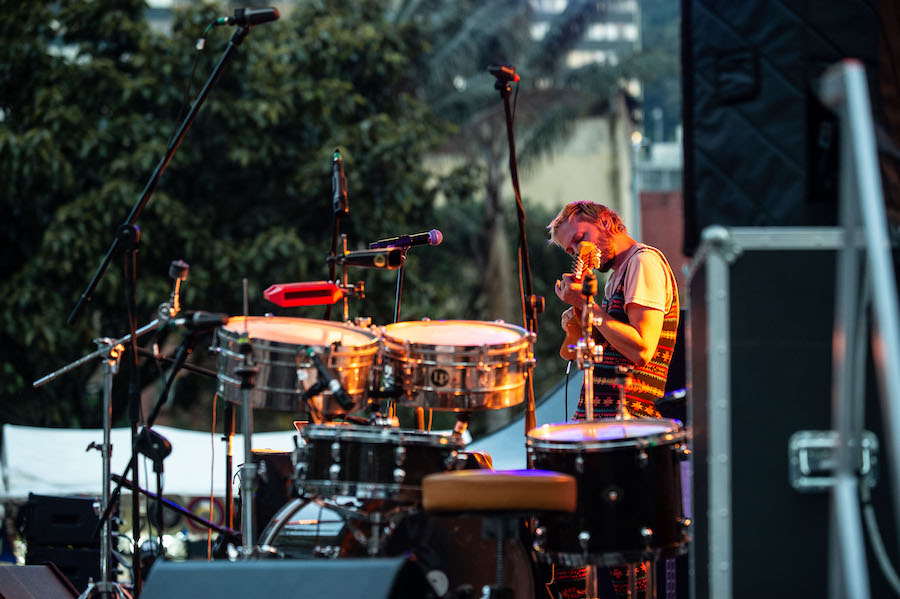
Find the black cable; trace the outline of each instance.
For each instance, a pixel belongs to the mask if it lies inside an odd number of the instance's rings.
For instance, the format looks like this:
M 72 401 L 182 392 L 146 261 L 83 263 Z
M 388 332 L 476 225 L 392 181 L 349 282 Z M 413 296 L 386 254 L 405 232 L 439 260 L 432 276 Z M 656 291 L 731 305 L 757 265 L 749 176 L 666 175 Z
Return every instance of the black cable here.
M 215 20 L 207 26 L 203 34 L 197 41 L 195 45 L 197 51 L 194 60 L 191 72 L 186 81 L 186 86 L 181 106 L 178 112 L 176 120 L 176 127 L 169 139 L 169 144 L 171 144 L 182 120 L 189 103 L 191 89 L 199 61 L 199 58 L 204 48 L 209 33 L 215 25 Z

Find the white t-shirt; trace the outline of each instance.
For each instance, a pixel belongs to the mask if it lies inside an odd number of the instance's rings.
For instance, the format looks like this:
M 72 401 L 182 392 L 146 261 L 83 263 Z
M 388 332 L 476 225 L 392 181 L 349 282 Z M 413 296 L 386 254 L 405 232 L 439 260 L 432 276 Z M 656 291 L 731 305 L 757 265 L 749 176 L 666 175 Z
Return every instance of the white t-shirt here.
M 625 258 L 621 266 L 613 271 L 605 286 L 604 294 L 607 298 L 611 297 L 622 278 L 625 276 L 624 291 L 625 306 L 632 303 L 668 313 L 676 293 L 668 274 L 671 269 L 662 254 L 641 243 L 637 243 L 626 251 Z M 665 298 L 664 303 L 660 299 Z

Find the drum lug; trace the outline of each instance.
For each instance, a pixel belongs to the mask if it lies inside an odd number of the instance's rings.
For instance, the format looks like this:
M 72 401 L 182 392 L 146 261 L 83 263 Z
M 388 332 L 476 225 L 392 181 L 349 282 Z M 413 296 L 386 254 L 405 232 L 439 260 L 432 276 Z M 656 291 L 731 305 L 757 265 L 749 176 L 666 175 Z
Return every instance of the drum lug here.
M 638 467 L 642 468 L 646 468 L 649 461 L 649 457 L 646 451 L 642 447 L 636 456 L 637 463 Z
M 405 463 L 406 457 L 406 448 L 403 446 L 397 446 L 394 450 L 394 462 L 396 466 L 400 467 Z
M 580 455 L 575 458 L 575 470 L 580 474 L 584 474 L 584 461 L 585 463 L 584 456 Z
M 544 547 L 546 543 L 546 527 L 542 526 L 536 527 L 534 532 L 533 549 L 537 552 L 541 553 L 544 551 Z
M 684 461 L 690 458 L 692 452 L 687 446 L 683 445 L 679 448 L 677 456 L 680 460 Z
M 398 467 L 393 470 L 393 474 L 394 482 L 401 485 L 404 481 L 406 476 L 406 471 Z
M 336 463 L 330 466 L 329 471 L 329 477 L 331 481 L 336 481 L 339 479 L 341 472 L 341 468 L 340 464 Z
M 589 549 L 590 545 L 591 535 L 589 531 L 583 530 L 578 535 L 578 542 L 582 549 L 585 554 L 589 553 Z
M 341 456 L 341 444 L 338 442 L 333 442 L 330 448 L 332 460 L 335 462 L 340 462 Z
M 454 450 L 445 458 L 444 463 L 445 470 L 454 470 L 460 468 L 460 462 L 458 458 L 458 451 Z
M 642 527 L 640 531 L 641 536 L 645 543 L 649 546 L 652 542 L 654 533 L 652 529 L 646 527 Z

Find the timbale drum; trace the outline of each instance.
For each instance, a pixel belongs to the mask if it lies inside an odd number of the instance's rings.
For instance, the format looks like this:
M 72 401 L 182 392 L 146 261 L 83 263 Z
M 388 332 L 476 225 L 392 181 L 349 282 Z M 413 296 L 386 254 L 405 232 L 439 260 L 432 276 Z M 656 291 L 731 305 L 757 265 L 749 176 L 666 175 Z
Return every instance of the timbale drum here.
M 241 350 L 241 340 L 245 335 L 249 338 L 253 363 L 259 369 L 250 395 L 252 407 L 304 414 L 309 412 L 308 406 L 301 399 L 303 393 L 318 381 L 318 371 L 305 349 L 312 348 L 325 366 L 332 371 L 343 388 L 354 401 L 354 407 L 345 408 L 338 404 L 330 392 L 326 391 L 313 399 L 318 411 L 327 416 L 347 413 L 358 408 L 371 385 L 379 350 L 378 336 L 370 330 L 348 324 L 299 318 L 273 317 L 236 317 L 230 319 L 217 333 L 216 350 L 218 354 L 218 391 L 228 402 L 241 403 L 241 381 L 236 371 L 247 362 Z
M 533 351 L 534 335 L 519 326 L 504 323 L 460 320 L 427 321 L 392 323 L 382 328 L 383 358 L 383 383 L 402 392 L 399 401 L 407 405 L 440 410 L 457 411 L 506 408 L 524 402 L 526 374 L 534 363 Z

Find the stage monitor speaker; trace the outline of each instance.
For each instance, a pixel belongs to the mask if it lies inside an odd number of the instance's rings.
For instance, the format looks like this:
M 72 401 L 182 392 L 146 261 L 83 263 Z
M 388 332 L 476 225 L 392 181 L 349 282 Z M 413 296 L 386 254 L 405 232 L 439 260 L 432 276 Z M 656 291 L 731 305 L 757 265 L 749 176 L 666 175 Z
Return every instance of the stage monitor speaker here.
M 78 592 L 58 570 L 49 565 L 27 565 L 25 566 L 6 566 L 0 567 L 0 599 L 72 599 L 78 596 Z
M 820 75 L 829 66 L 846 57 L 856 57 L 866 65 L 872 98 L 876 98 L 878 16 L 872 3 L 831 1 L 822 3 L 793 0 L 743 2 L 730 0 L 682 0 L 682 77 L 684 144 L 684 251 L 693 256 L 703 229 L 714 224 L 726 226 L 828 226 L 836 224 L 838 156 L 838 130 L 836 118 L 819 103 L 816 92 Z
M 141 599 L 195 599 L 199 597 L 215 597 L 219 599 L 242 599 L 246 597 L 276 597 L 280 599 L 339 597 L 345 599 L 421 599 L 431 594 L 430 586 L 421 570 L 412 563 L 403 558 L 348 558 L 336 560 L 294 560 L 219 562 L 165 562 L 154 565 L 147 578 Z
M 101 575 L 100 562 L 100 547 L 91 547 L 85 548 L 58 546 L 52 547 L 28 544 L 26 555 L 26 564 L 31 565 L 51 564 L 57 568 L 74 587 L 81 590 L 86 588 L 90 579 L 99 580 Z
M 65 546 L 99 546 L 98 522 L 99 518 L 94 508 L 95 500 L 90 498 L 49 496 L 30 494 L 23 511 L 22 533 L 28 545 Z

